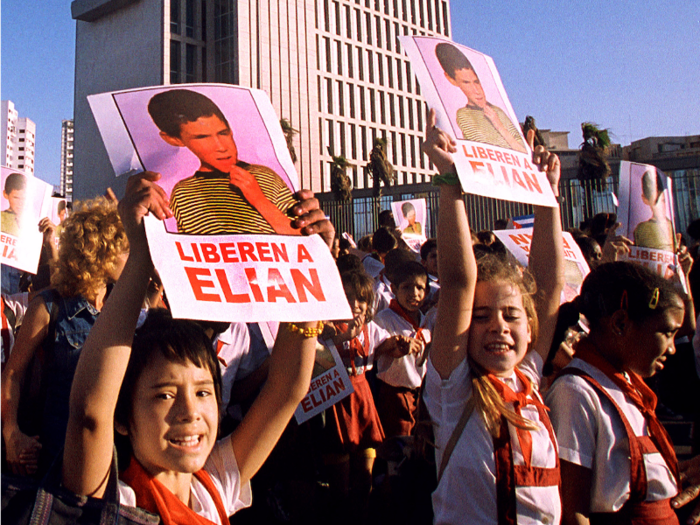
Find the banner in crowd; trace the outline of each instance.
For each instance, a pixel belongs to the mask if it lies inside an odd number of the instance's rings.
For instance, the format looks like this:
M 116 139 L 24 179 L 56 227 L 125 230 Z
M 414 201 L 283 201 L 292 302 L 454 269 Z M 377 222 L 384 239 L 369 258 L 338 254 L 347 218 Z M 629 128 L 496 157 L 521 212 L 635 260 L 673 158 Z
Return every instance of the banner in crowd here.
M 421 199 L 391 202 L 392 211 L 396 225 L 405 241 L 412 250 L 418 253 L 420 252 L 420 247 L 425 241 L 427 237 L 425 233 L 426 229 L 427 208 L 426 199 Z
M 562 303 L 572 301 L 579 293 L 583 281 L 590 271 L 587 263 L 578 245 L 574 240 L 571 234 L 567 232 L 563 232 L 562 240 L 564 248 L 565 266 L 565 285 L 561 299 Z M 499 238 L 520 264 L 527 267 L 529 263 L 529 257 L 533 228 L 525 228 L 495 231 L 495 235 Z
M 421 93 L 430 108 L 436 109 L 437 126 L 451 135 L 457 141 L 457 151 L 453 156 L 463 191 L 488 197 L 547 206 L 556 206 L 556 200 L 545 175 L 531 163 L 531 151 L 522 134 L 520 126 L 508 98 L 493 60 L 487 55 L 445 39 L 431 37 L 403 36 L 398 38 L 408 56 L 421 87 Z
M 301 424 L 335 404 L 351 394 L 354 390 L 348 374 L 336 349 L 332 342 L 326 341 L 327 347 L 317 342 L 315 363 L 309 390 L 295 411 L 296 423 Z
M 676 252 L 677 244 L 675 231 L 672 179 L 652 165 L 622 161 L 620 165 L 619 180 L 619 206 L 617 212 L 618 221 L 623 224 L 618 233 L 632 239 L 635 245 L 625 258 L 651 268 L 660 275 L 680 282 L 685 289 L 686 283 Z
M 41 219 L 48 216 L 51 208 L 51 200 L 52 186 L 46 182 L 17 170 L 12 169 L 2 166 L 1 173 L 3 190 L 0 205 L 1 212 L 0 259 L 2 263 L 36 275 L 40 257 L 43 239 L 38 226 Z
M 264 91 L 222 84 L 185 84 L 152 87 L 95 95 L 88 98 L 114 169 L 117 175 L 146 170 L 161 173 L 159 183 L 169 198 L 174 218 L 164 221 L 166 226 L 150 224 L 147 229 L 150 249 L 171 303 L 183 301 L 183 308 L 173 307 L 173 316 L 228 321 L 235 319 L 241 321 L 304 320 L 352 317 L 331 255 L 319 253 L 320 239 L 299 236 L 291 227 L 289 211 L 296 203 L 298 177 L 276 114 Z M 202 252 L 200 261 L 195 251 L 211 248 L 218 256 Z M 207 288 L 207 278 L 214 278 L 216 292 Z M 227 250 L 246 250 L 251 245 L 254 252 L 232 252 Z M 215 296 L 219 297 L 221 304 L 213 307 Z

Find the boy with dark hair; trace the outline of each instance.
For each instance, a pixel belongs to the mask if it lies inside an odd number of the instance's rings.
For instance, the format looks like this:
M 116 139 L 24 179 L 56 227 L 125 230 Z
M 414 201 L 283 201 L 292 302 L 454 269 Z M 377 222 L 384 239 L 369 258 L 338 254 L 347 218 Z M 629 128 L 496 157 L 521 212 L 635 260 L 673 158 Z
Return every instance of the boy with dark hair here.
M 178 182 L 173 189 L 170 198 L 170 206 L 177 220 L 178 232 L 189 234 L 221 234 L 264 233 L 295 234 L 288 211 L 297 201 L 283 180 L 272 170 L 264 166 L 248 164 L 238 158 L 238 152 L 229 123 L 219 108 L 207 97 L 197 92 L 184 89 L 175 89 L 155 94 L 148 103 L 148 110 L 164 141 L 172 146 L 185 147 L 197 156 L 201 163 L 199 170 L 192 176 Z
M 372 248 L 373 252 L 362 259 L 363 264 L 368 275 L 369 275 L 375 280 L 384 267 L 384 258 L 388 252 L 397 247 L 398 243 L 397 239 L 389 228 L 381 226 L 375 232 L 372 237 Z
M 456 47 L 449 43 L 440 43 L 436 46 L 435 53 L 447 80 L 462 91 L 468 100 L 467 105 L 457 111 L 456 119 L 464 139 L 493 145 L 504 148 L 516 150 L 525 153 L 526 149 L 518 129 L 502 109 L 488 102 L 479 78 L 467 57 Z
M 419 390 L 426 372 L 425 359 L 425 350 L 431 339 L 432 324 L 427 324 L 421 309 L 426 293 L 428 276 L 424 267 L 416 261 L 409 261 L 393 270 L 391 276 L 391 287 L 395 297 L 388 308 L 378 313 L 375 318 L 376 323 L 393 335 L 407 336 L 411 338 L 410 351 L 407 355 L 397 358 L 386 355 L 379 356 L 377 363 L 377 376 L 378 382 L 377 408 L 387 438 L 409 436 L 414 425 L 419 396 Z
M 9 207 L 0 213 L 1 217 L 1 231 L 14 236 L 18 236 L 21 229 L 21 217 L 25 207 L 26 181 L 26 177 L 19 173 L 11 173 L 6 178 L 2 196 L 8 201 Z

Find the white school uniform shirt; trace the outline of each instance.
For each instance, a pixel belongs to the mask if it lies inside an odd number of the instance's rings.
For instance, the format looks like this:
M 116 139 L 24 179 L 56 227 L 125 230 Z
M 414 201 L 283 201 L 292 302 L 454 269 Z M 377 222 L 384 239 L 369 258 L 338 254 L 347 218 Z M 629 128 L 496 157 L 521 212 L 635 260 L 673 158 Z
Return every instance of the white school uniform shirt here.
M 437 488 L 432 495 L 435 525 L 450 524 L 493 525 L 498 523 L 495 461 L 493 439 L 481 415 L 475 409 L 449 459 Z M 466 402 L 472 392 L 470 371 L 466 359 L 455 368 L 448 379 L 442 380 L 429 358 L 424 395 L 424 399 L 432 420 L 435 425 L 436 457 L 436 467 L 440 466 L 443 452 L 462 414 Z M 517 487 L 515 488 L 517 520 L 518 525 L 559 524 L 561 517 L 561 504 L 558 486 L 544 487 Z M 531 465 L 535 467 L 556 468 L 556 447 L 544 425 L 540 423 L 538 431 L 532 431 L 532 454 Z M 533 392 L 537 390 L 543 364 L 541 357 L 535 352 L 529 352 L 518 367 L 532 382 Z M 525 464 L 515 428 L 509 423 L 513 461 L 517 464 Z M 524 417 L 539 422 L 539 414 L 535 405 L 528 405 L 520 411 Z M 517 392 L 526 389 L 514 374 L 503 382 Z
M 367 274 L 374 279 L 378 278 L 377 277 L 384 268 L 384 264 L 380 261 L 374 258 L 371 253 L 362 258 L 362 263 Z
M 597 391 L 584 379 L 576 376 L 566 375 L 555 380 L 546 397 L 546 403 L 550 409 L 550 418 L 558 440 L 560 459 L 592 470 L 591 512 L 614 512 L 619 510 L 630 498 L 630 470 L 629 447 L 624 426 L 616 410 L 606 398 L 601 398 Z M 636 436 L 648 436 L 647 426 L 643 415 L 626 397 L 618 387 L 599 369 L 579 359 L 574 359 L 568 366 L 579 368 L 597 381 L 612 397 L 622 410 Z M 646 502 L 657 501 L 673 497 L 679 492 L 675 480 L 663 457 L 658 453 L 643 455 L 648 482 Z
M 382 328 L 373 321 L 367 323 L 367 333 L 369 342 L 368 349 L 367 365 L 360 365 L 356 364 L 356 370 L 358 375 L 373 369 L 374 356 L 376 348 L 382 344 L 390 335 L 386 330 Z M 352 373 L 352 368 L 349 363 L 349 359 L 343 358 L 343 362 L 347 369 L 348 373 Z M 364 330 L 362 330 L 358 336 L 360 342 L 364 347 Z M 350 346 L 350 342 L 346 341 L 341 345 L 344 349 L 348 350 Z M 321 341 L 325 346 L 329 346 L 330 340 L 325 341 Z
M 249 480 L 241 487 L 240 480 L 240 474 L 229 438 L 224 438 L 216 443 L 205 465 L 204 469 L 210 476 L 222 500 L 224 506 L 229 516 L 242 509 L 250 506 L 252 502 L 252 494 Z M 193 475 L 191 487 L 191 507 L 198 515 L 202 516 L 219 525 L 229 525 L 222 524 L 213 499 L 204 486 Z M 133 489 L 121 480 L 119 486 L 120 504 L 136 507 L 136 495 Z
M 391 386 L 415 389 L 420 387 L 426 372 L 426 360 L 422 359 L 422 355 L 409 354 L 397 359 L 384 355 L 377 358 L 377 377 Z M 374 321 L 392 335 L 401 335 L 416 338 L 416 331 L 410 323 L 388 307 L 375 317 Z M 426 345 L 430 342 L 433 325 L 426 323 L 426 317 L 421 312 L 419 327 L 423 328 L 421 334 Z M 421 366 L 416 362 L 423 360 Z
M 229 403 L 230 399 L 231 389 L 241 368 L 244 370 L 249 368 L 253 357 L 251 352 L 250 337 L 246 323 L 238 323 L 232 323 L 227 330 L 217 336 L 213 342 L 218 358 L 222 376 L 222 409 L 225 410 Z
M 373 311 L 375 315 L 388 308 L 391 302 L 395 297 L 391 289 L 391 284 L 385 275 L 380 272 L 376 279 L 373 287 L 375 299 L 374 300 Z

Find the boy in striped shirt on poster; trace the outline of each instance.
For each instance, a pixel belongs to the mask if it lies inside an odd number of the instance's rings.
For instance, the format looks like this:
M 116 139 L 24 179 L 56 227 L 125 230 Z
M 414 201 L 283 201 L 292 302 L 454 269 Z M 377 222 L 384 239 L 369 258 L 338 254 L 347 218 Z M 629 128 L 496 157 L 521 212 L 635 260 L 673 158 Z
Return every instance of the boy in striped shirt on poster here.
M 188 148 L 201 162 L 199 170 L 193 175 L 178 182 L 171 192 L 170 207 L 176 218 L 179 233 L 212 235 L 239 234 L 298 234 L 290 225 L 288 210 L 297 203 L 291 190 L 280 176 L 265 166 L 249 164 L 239 159 L 238 151 L 230 125 L 220 108 L 205 95 L 188 89 L 176 89 L 159 93 L 150 99 L 147 110 L 159 130 L 161 138 L 171 146 Z

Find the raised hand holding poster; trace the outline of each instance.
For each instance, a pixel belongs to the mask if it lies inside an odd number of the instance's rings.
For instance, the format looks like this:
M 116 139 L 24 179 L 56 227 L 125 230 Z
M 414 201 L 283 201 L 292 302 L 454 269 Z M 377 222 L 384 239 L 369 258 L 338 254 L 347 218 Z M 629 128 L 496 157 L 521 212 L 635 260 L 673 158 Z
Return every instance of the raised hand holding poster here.
M 175 317 L 244 322 L 306 320 L 350 317 L 350 312 L 332 256 L 319 237 L 299 237 L 299 231 L 292 227 L 290 211 L 296 203 L 297 175 L 276 115 L 266 94 L 262 91 L 228 85 L 193 84 L 139 89 L 90 96 L 89 100 L 116 174 L 147 170 L 161 173 L 160 184 L 169 197 L 174 218 L 163 223 L 155 220 L 147 221 L 146 228 L 153 260 L 161 276 Z
M 410 60 L 412 68 L 417 77 L 428 106 L 436 110 L 438 127 L 450 134 L 457 141 L 457 151 L 453 156 L 463 191 L 489 197 L 546 206 L 556 206 L 556 200 L 545 175 L 531 163 L 531 151 L 525 141 L 493 60 L 487 55 L 445 39 L 430 37 L 403 36 L 399 39 Z
M 48 216 L 51 206 L 51 198 L 52 186 L 34 177 L 6 167 L 2 167 L 1 231 L 0 236 L 0 259 L 2 263 L 33 274 L 37 271 L 41 250 L 43 237 L 39 230 L 38 224 L 42 218 Z

